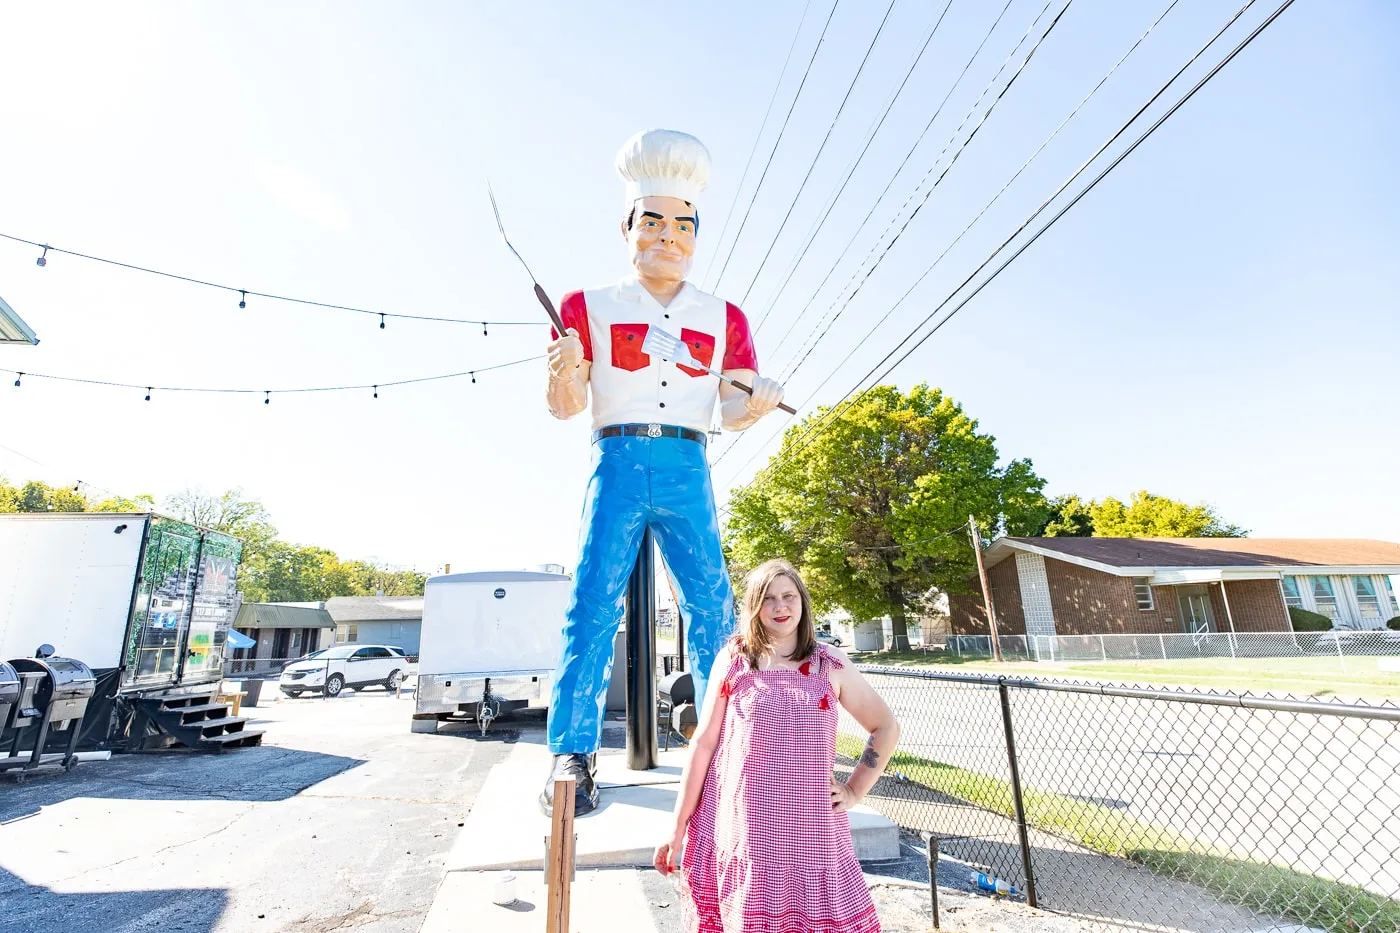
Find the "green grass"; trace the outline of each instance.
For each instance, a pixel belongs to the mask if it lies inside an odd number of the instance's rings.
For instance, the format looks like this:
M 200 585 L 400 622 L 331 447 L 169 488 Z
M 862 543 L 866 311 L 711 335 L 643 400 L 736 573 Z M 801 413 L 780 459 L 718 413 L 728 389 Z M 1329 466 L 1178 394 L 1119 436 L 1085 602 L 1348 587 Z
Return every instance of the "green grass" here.
M 1156 873 L 1202 887 L 1221 899 L 1266 914 L 1287 917 L 1308 926 L 1319 927 L 1333 933 L 1353 933 L 1358 930 L 1379 931 L 1400 930 L 1400 902 L 1378 896 L 1361 888 L 1303 874 L 1282 867 L 1189 852 L 1144 850 L 1128 852 L 1128 856 Z
M 1336 933 L 1354 933 L 1359 930 L 1400 930 L 1400 902 L 1378 896 L 1361 888 L 1305 874 L 1274 865 L 1232 858 L 1220 849 L 1098 804 L 1023 787 L 1023 801 L 1029 826 L 1071 840 L 1092 851 L 1127 858 L 1160 875 L 1191 883 L 1209 891 L 1220 900 Z M 896 750 L 887 767 L 902 772 L 912 782 L 1007 817 L 1014 817 L 1014 801 L 1009 781 Z M 865 741 L 853 735 L 837 735 L 837 754 L 858 761 Z
M 1379 699 L 1400 697 L 1400 673 L 1382 672 L 1375 657 L 1348 657 L 1344 663 L 1334 657 L 1288 658 L 1210 658 L 1161 661 L 1082 661 L 1052 662 L 1008 661 L 999 663 L 983 658 L 961 658 L 937 652 L 866 652 L 855 657 L 862 664 L 939 669 L 947 668 L 962 672 L 1004 674 L 1010 676 L 1040 675 L 1202 687 L 1236 691 L 1287 693 L 1313 696 L 1340 695 Z

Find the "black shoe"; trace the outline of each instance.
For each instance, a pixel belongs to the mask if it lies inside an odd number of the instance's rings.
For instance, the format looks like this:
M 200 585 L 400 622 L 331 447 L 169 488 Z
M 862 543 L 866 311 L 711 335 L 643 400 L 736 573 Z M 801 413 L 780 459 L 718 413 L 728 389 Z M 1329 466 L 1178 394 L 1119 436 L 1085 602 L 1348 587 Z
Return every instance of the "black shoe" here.
M 557 779 L 573 777 L 575 783 L 575 815 L 579 816 L 592 811 L 598 806 L 599 796 L 592 774 L 596 769 L 596 756 L 580 753 L 555 755 L 553 768 L 539 799 L 541 809 L 545 816 L 552 816 L 554 783 Z

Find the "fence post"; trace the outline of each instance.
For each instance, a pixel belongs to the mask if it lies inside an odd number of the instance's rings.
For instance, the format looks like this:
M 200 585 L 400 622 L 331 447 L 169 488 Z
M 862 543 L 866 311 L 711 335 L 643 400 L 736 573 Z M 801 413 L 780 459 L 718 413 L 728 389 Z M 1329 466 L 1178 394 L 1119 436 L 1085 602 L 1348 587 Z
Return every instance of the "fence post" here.
M 1161 650 L 1163 661 L 1167 660 L 1167 653 L 1166 655 L 1164 636 L 1162 633 L 1159 633 L 1159 643 Z
M 1032 907 L 1038 907 L 1030 847 L 1011 714 L 1009 698 L 1009 689 L 1004 678 L 1000 678 L 998 686 L 1002 711 L 1012 788 L 1015 819 L 1017 824 L 1023 864 L 1023 869 L 1026 881 L 1027 904 Z
M 1347 674 L 1345 659 L 1341 645 L 1340 629 L 1333 629 L 1332 631 L 1342 673 Z
M 1104 637 L 1102 634 L 1098 634 L 1098 639 L 1100 643 L 1101 653 L 1101 659 L 1105 661 L 1107 660 L 1106 655 L 1106 650 L 1105 646 Z

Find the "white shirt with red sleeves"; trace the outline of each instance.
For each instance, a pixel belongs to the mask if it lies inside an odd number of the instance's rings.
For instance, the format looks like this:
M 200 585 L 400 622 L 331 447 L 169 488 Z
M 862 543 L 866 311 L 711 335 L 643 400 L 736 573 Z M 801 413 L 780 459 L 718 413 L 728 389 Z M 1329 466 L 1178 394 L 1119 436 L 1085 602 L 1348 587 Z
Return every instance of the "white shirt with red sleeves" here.
M 704 432 L 711 428 L 720 380 L 706 371 L 679 366 L 641 352 L 649 328 L 658 327 L 686 342 L 694 360 L 722 372 L 736 369 L 759 370 L 747 320 L 738 307 L 686 283 L 668 305 L 663 307 L 634 277 L 610 287 L 568 293 L 559 309 L 564 325 L 578 331 L 586 359 L 591 361 L 590 384 L 594 428 L 629 423 L 678 425 Z

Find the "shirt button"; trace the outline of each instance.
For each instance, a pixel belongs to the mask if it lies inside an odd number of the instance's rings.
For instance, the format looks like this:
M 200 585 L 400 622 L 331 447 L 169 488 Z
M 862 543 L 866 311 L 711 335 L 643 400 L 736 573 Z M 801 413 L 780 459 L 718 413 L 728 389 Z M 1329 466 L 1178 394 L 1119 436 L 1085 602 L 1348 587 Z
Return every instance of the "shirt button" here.
M 667 312 L 666 314 L 662 314 L 664 318 L 669 320 L 670 316 Z
M 666 406 L 664 402 L 660 402 L 662 403 L 659 403 L 661 408 L 667 407 Z
M 661 387 L 665 387 L 668 385 L 667 381 L 663 380 L 661 383 Z

